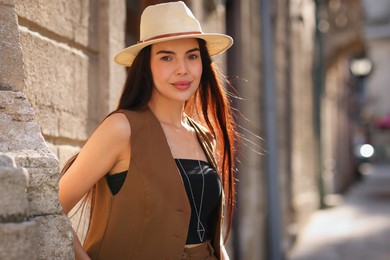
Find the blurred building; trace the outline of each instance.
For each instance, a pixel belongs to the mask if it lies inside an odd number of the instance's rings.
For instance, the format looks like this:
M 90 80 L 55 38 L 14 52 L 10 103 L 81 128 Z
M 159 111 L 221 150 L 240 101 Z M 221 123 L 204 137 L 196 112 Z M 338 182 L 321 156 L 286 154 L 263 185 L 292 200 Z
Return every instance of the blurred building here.
M 315 88 L 313 88 L 313 69 L 315 48 L 316 6 L 313 1 L 269 1 L 270 5 L 269 19 L 273 28 L 270 35 L 262 35 L 263 25 L 259 17 L 263 14 L 259 1 L 228 1 L 228 24 L 235 24 L 227 29 L 237 41 L 232 50 L 232 60 L 229 75 L 237 75 L 244 80 L 236 82 L 241 99 L 237 106 L 244 116 L 240 117 L 239 123 L 246 130 L 242 133 L 259 147 L 246 143 L 239 152 L 240 161 L 238 176 L 239 182 L 236 233 L 233 237 L 235 259 L 271 259 L 273 243 L 280 248 L 282 256 L 292 244 L 297 231 L 307 218 L 320 204 L 320 195 L 318 187 L 318 169 L 319 165 L 318 148 L 318 140 L 315 129 Z M 274 103 L 277 124 L 273 130 L 277 135 L 277 164 L 278 168 L 276 172 L 266 172 L 265 167 L 271 155 L 264 148 L 269 141 L 264 119 L 268 108 L 264 106 L 265 77 L 274 77 L 276 96 Z M 274 56 L 274 64 L 267 64 L 264 58 L 265 52 L 263 37 L 270 37 L 273 42 Z M 280 234 L 271 234 L 270 226 L 279 218 Z M 278 185 L 273 187 L 268 185 L 266 180 L 276 174 L 279 180 Z M 274 66 L 272 75 L 264 75 L 265 66 Z M 275 203 L 280 212 L 269 212 L 270 203 Z M 266 198 L 274 189 L 280 198 Z M 247 131 L 262 138 L 260 139 L 250 135 Z M 254 153 L 253 149 L 262 153 Z
M 388 83 L 389 77 L 386 67 L 388 63 L 389 51 L 389 18 L 390 13 L 388 1 L 350 1 L 332 0 L 323 2 L 321 16 L 324 25 L 321 29 L 323 40 L 323 56 L 325 69 L 324 82 L 321 105 L 322 131 L 323 168 L 322 172 L 324 183 L 324 194 L 340 193 L 346 190 L 357 179 L 361 178 L 364 173 L 363 163 L 371 161 L 379 162 L 389 160 L 389 129 L 379 129 L 376 125 L 377 120 L 385 117 L 390 114 Z M 368 159 L 361 154 L 360 149 L 365 143 L 374 146 L 374 155 Z
M 238 151 L 238 197 L 233 232 L 228 244 L 228 250 L 233 259 L 271 259 L 273 245 L 277 246 L 282 256 L 287 254 L 300 230 L 314 210 L 337 203 L 335 198 L 360 178 L 359 163 L 354 152 L 357 145 L 371 142 L 377 151 L 376 160 L 389 159 L 389 130 L 375 127 L 374 122 L 390 113 L 388 83 L 390 79 L 387 67 L 389 62 L 390 10 L 389 1 L 324 0 L 284 0 L 268 1 L 270 12 L 263 13 L 262 0 L 186 0 L 203 26 L 204 31 L 225 32 L 235 38 L 235 44 L 227 53 L 215 59 L 235 89 L 228 89 L 240 97 L 231 101 L 237 109 L 238 128 L 242 135 Z M 72 254 L 71 237 L 69 223 L 62 215 L 57 196 L 58 171 L 61 165 L 79 149 L 96 126 L 114 108 L 125 78 L 125 69 L 113 63 L 112 58 L 116 51 L 138 40 L 139 20 L 142 10 L 148 5 L 168 1 L 146 0 L 32 1 L 0 0 L 0 31 L 3 36 L 0 42 L 0 129 L 0 179 L 0 195 L 3 190 L 16 196 L 0 197 L 0 258 L 16 259 L 22 255 L 28 255 L 30 259 L 68 259 Z M 275 100 L 271 100 L 271 108 L 265 105 L 265 80 L 273 77 Z M 351 68 L 354 61 L 368 60 L 373 67 L 364 74 L 357 74 Z M 275 113 L 276 124 L 272 130 L 277 138 L 273 140 L 264 120 L 270 111 Z M 271 63 L 265 59 L 267 48 L 265 39 L 272 42 L 273 59 Z M 272 30 L 266 35 L 262 18 L 268 16 Z M 272 141 L 277 148 L 276 154 L 271 154 L 265 148 Z M 276 163 L 276 172 L 268 172 L 266 165 Z M 269 186 L 269 177 L 276 177 L 277 183 Z M 275 223 L 281 228 L 275 232 L 269 227 Z M 14 176 L 18 176 L 18 181 L 6 186 Z M 270 211 L 270 202 L 275 204 L 276 211 Z M 13 245 L 4 243 L 5 238 L 11 239 Z M 272 73 L 264 74 L 265 68 L 270 69 Z
M 345 1 L 334 0 L 323 2 L 319 9 L 319 30 L 322 36 L 323 64 L 324 69 L 323 80 L 323 88 L 321 92 L 320 108 L 321 126 L 322 133 L 321 137 L 322 157 L 322 169 L 323 191 L 325 203 L 331 204 L 336 202 L 331 199 L 338 198 L 331 195 L 343 193 L 350 185 L 357 180 L 358 176 L 354 153 L 355 131 L 360 128 L 359 120 L 362 99 L 358 96 L 362 94 L 359 89 L 360 78 L 355 77 L 351 72 L 350 67 L 354 59 L 365 56 L 366 48 L 362 34 L 363 26 L 362 13 L 360 3 L 356 1 Z
M 370 76 L 365 79 L 363 92 L 365 97 L 362 112 L 363 120 L 369 125 L 368 134 L 369 141 L 375 148 L 374 159 L 379 162 L 390 161 L 390 155 L 390 88 L 389 84 L 390 80 L 390 74 L 388 69 L 390 56 L 390 1 L 382 0 L 377 0 L 373 1 L 361 0 L 364 12 L 365 21 L 363 33 L 367 49 L 367 58 L 372 62 L 372 71 Z

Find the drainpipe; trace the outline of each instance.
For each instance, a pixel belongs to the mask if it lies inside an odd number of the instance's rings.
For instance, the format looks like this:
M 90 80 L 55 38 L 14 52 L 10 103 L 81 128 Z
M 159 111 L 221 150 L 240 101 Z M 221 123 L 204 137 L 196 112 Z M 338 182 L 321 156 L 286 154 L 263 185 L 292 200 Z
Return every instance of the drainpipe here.
M 322 4 L 322 0 L 315 0 L 315 27 L 315 39 L 314 58 L 313 79 L 314 89 L 313 93 L 314 105 L 314 131 L 316 143 L 317 163 L 317 180 L 319 201 L 319 205 L 321 209 L 327 208 L 324 200 L 325 194 L 324 184 L 323 177 L 323 156 L 322 152 L 321 123 L 321 99 L 323 91 L 324 85 L 324 77 L 323 54 L 323 40 L 321 31 L 319 29 L 320 15 L 320 11 Z
M 279 180 L 278 157 L 278 146 L 277 135 L 278 131 L 277 124 L 277 102 L 275 97 L 274 68 L 274 39 L 269 4 L 269 0 L 260 0 L 259 7 L 260 7 L 261 29 L 263 63 L 262 70 L 263 83 L 262 92 L 263 115 L 264 121 L 265 144 L 267 153 L 265 158 L 266 191 L 267 209 L 266 222 L 268 250 L 266 258 L 270 260 L 282 260 L 281 235 L 280 229 L 281 223 L 280 218 L 281 216 L 279 192 L 280 194 Z

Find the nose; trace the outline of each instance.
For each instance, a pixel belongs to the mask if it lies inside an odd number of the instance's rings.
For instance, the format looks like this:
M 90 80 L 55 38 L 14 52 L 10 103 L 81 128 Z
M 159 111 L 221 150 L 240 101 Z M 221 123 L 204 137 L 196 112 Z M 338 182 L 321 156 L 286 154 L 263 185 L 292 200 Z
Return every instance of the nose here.
M 178 75 L 184 75 L 188 73 L 188 69 L 187 64 L 185 59 L 178 59 L 177 65 L 176 72 Z

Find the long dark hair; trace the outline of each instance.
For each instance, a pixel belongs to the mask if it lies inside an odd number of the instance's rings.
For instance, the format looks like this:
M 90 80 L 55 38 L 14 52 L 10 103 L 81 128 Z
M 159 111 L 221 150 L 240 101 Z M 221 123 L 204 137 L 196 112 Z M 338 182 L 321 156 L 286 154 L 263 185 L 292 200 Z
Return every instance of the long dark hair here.
M 207 126 L 216 139 L 217 143 L 218 167 L 220 173 L 225 194 L 227 213 L 227 227 L 224 241 L 229 237 L 235 203 L 235 179 L 234 177 L 235 167 L 234 163 L 236 130 L 227 94 L 218 76 L 218 72 L 213 64 L 207 49 L 206 43 L 203 39 L 198 39 L 203 69 L 200 86 L 194 95 L 185 105 L 185 111 L 189 116 L 194 118 Z M 136 110 L 146 108 L 153 89 L 153 80 L 150 65 L 150 60 L 151 46 L 147 46 L 141 50 L 134 60 L 132 65 L 129 70 L 125 85 L 118 103 L 117 109 L 110 114 L 114 113 L 119 110 L 126 109 Z M 93 201 L 95 197 L 95 187 L 94 185 L 84 198 L 85 203 L 88 199 L 91 204 L 91 213 L 93 209 Z M 70 159 L 61 172 L 63 175 L 76 158 L 77 155 Z

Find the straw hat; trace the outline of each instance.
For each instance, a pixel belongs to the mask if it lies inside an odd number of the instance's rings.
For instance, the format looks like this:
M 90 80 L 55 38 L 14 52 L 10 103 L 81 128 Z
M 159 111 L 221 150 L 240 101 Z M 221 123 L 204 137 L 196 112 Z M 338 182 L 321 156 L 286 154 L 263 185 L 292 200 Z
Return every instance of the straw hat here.
M 233 43 L 233 39 L 227 35 L 215 33 L 204 33 L 201 28 L 200 24 L 191 11 L 182 1 L 179 1 L 148 6 L 142 13 L 140 27 L 140 40 L 138 43 L 124 49 L 115 55 L 114 60 L 118 64 L 130 67 L 134 59 L 141 49 L 145 47 L 156 43 L 185 38 L 196 38 L 205 39 L 210 56 L 213 56 L 221 53 L 228 49 Z

